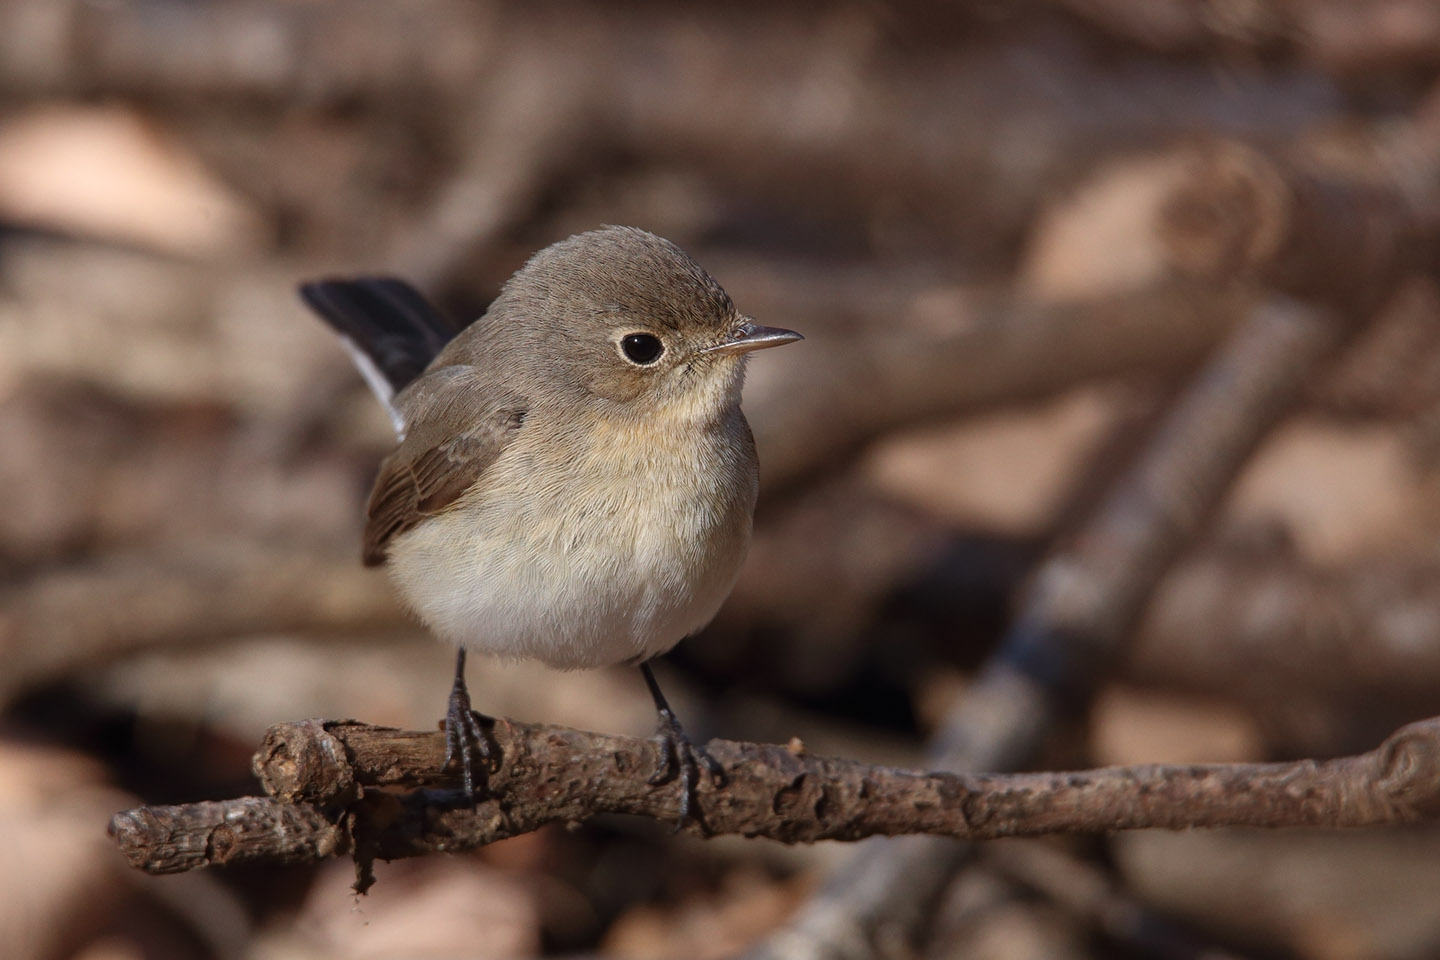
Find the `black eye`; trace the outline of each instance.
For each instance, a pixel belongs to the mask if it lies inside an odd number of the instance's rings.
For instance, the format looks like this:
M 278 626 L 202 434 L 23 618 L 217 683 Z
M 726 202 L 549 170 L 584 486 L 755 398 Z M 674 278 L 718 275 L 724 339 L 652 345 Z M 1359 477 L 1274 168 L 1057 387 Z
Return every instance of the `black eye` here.
M 625 357 L 634 363 L 641 365 L 647 365 L 656 361 L 663 354 L 664 346 L 660 339 L 653 335 L 646 333 L 636 333 L 624 336 L 620 342 L 621 349 Z

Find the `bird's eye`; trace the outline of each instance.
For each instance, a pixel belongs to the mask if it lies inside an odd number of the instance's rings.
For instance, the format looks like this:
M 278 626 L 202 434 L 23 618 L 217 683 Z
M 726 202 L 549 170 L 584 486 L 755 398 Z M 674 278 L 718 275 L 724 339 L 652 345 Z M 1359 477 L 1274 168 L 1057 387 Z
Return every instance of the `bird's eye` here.
M 664 350 L 664 345 L 658 337 L 647 333 L 635 333 L 624 336 L 620 342 L 621 351 L 626 358 L 637 365 L 648 365 L 653 363 L 660 357 Z

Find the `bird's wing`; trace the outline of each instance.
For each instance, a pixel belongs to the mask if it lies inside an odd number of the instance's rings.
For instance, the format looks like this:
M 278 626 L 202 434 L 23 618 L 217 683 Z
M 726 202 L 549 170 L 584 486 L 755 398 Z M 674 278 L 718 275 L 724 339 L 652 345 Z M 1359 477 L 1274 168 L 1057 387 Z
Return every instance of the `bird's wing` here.
M 400 446 L 382 463 L 367 505 L 367 520 L 363 538 L 363 560 L 368 566 L 384 563 L 388 541 L 423 520 L 444 510 L 480 478 L 522 427 L 529 405 L 521 395 L 497 387 L 472 366 L 451 366 L 429 371 L 396 399 L 410 428 Z

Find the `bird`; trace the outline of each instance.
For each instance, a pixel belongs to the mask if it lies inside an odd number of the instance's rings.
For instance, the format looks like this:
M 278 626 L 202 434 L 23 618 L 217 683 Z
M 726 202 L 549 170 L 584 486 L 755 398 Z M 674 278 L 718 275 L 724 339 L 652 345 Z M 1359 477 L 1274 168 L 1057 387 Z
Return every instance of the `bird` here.
M 739 404 L 749 354 L 804 339 L 793 330 L 764 326 L 739 312 L 720 284 L 676 244 L 639 227 L 607 226 L 568 237 L 537 252 L 507 280 L 484 314 L 462 329 L 404 281 L 387 275 L 324 279 L 300 285 L 300 298 L 337 332 L 393 421 L 398 445 L 381 463 L 366 508 L 362 562 L 385 567 L 405 604 L 433 633 L 457 646 L 456 667 L 444 721 L 446 770 L 459 760 L 464 791 L 471 801 L 492 757 L 465 684 L 466 654 L 472 650 L 508 660 L 534 659 L 560 671 L 638 664 L 655 706 L 660 757 L 650 782 L 680 781 L 680 827 L 690 815 L 701 764 L 720 783 L 724 772 L 707 751 L 691 742 L 655 679 L 650 662 L 708 624 L 729 595 L 749 546 L 759 479 L 755 443 Z

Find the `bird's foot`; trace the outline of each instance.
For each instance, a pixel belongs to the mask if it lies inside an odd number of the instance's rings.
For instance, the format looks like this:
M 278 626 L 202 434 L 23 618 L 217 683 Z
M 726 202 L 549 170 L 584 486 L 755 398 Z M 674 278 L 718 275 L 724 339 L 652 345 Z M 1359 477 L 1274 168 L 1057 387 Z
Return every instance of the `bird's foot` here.
M 722 765 L 702 747 L 693 743 L 685 733 L 675 714 L 666 707 L 659 710 L 659 725 L 654 738 L 660 749 L 660 758 L 655 771 L 647 781 L 655 786 L 679 778 L 681 795 L 676 831 L 681 830 L 691 818 L 694 810 L 699 776 L 699 767 L 703 766 L 717 785 L 723 786 L 727 780 Z
M 458 757 L 461 767 L 463 787 L 468 802 L 473 805 L 476 797 L 476 773 L 479 772 L 480 788 L 484 790 L 492 751 L 479 717 L 472 708 L 468 692 L 462 676 L 458 673 L 450 695 L 444 725 L 446 749 L 442 769 L 448 769 Z M 474 761 L 477 754 L 481 761 L 477 766 Z

